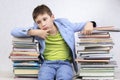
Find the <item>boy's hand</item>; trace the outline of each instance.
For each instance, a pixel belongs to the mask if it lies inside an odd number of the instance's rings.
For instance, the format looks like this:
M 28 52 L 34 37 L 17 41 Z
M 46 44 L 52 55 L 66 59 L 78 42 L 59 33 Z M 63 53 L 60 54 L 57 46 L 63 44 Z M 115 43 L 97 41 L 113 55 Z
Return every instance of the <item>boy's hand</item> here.
M 84 28 L 81 32 L 81 33 L 86 35 L 87 33 L 87 35 L 92 33 L 93 29 L 93 24 L 90 22 L 88 22 L 84 27 Z
M 49 34 L 49 30 L 40 30 L 39 32 L 38 30 L 38 35 L 37 36 L 42 38 L 45 39 L 46 39 Z
M 46 39 L 48 35 L 50 30 L 49 29 L 45 30 L 39 29 L 35 29 L 37 30 L 29 30 L 28 34 L 32 36 L 37 36 L 41 38 Z

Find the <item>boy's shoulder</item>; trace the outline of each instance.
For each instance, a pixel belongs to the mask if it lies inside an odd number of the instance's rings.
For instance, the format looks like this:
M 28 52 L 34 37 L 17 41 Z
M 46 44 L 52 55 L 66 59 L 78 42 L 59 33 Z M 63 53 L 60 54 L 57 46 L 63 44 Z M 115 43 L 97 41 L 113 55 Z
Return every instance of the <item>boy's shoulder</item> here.
M 54 22 L 65 23 L 70 23 L 70 21 L 66 18 L 58 18 L 54 20 L 56 21 Z
M 68 21 L 68 19 L 66 18 L 56 18 L 55 21 Z

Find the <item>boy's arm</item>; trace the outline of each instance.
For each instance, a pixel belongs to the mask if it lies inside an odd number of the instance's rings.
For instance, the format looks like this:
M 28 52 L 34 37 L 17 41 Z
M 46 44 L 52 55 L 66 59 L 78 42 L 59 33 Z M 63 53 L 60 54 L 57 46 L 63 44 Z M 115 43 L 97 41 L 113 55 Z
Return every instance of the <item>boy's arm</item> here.
M 41 38 L 46 39 L 47 35 L 49 34 L 49 30 L 36 29 L 34 30 L 35 29 L 31 29 L 28 31 L 28 35 L 33 36 L 37 36 Z
M 59 20 L 67 26 L 69 27 L 67 28 L 71 27 L 72 29 L 73 31 L 74 29 L 74 32 L 82 31 L 83 34 L 91 34 L 92 30 L 93 32 L 93 27 L 96 27 L 96 22 L 94 21 L 83 22 L 77 23 L 71 23 L 69 20 L 65 19 L 61 19 L 63 20 Z
M 11 32 L 11 35 L 15 37 L 28 37 L 35 36 L 45 39 L 49 33 L 49 30 L 45 30 L 37 29 L 30 28 L 26 28 L 16 27 L 18 28 L 14 28 Z
M 11 35 L 15 37 L 32 37 L 29 35 L 28 34 L 29 29 L 31 29 L 31 28 L 27 28 L 17 27 L 11 30 Z

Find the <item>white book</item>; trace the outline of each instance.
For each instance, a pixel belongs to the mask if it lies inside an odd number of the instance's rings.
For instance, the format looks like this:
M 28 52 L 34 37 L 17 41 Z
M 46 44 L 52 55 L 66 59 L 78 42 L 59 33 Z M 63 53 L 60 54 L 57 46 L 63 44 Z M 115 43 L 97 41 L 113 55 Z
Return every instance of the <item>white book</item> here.
M 114 76 L 114 72 L 95 72 L 91 73 L 87 72 L 86 72 L 79 73 L 79 76 Z
M 104 79 L 109 80 L 113 80 L 114 78 L 114 76 L 108 76 L 110 77 L 106 76 L 102 77 L 103 76 L 98 77 L 100 76 L 94 77 L 96 76 L 88 77 L 90 76 L 86 76 L 82 77 L 82 79 L 86 79 L 93 80 L 91 79 L 98 80 L 106 80 Z

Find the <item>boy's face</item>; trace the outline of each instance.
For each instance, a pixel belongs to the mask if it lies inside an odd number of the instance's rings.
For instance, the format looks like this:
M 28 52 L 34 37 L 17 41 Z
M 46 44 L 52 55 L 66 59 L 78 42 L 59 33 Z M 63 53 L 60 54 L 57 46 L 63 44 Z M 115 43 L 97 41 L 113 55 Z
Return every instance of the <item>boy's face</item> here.
M 40 29 L 46 30 L 47 29 L 51 29 L 52 28 L 54 24 L 53 25 L 54 15 L 50 16 L 46 13 L 44 14 L 42 14 L 38 15 L 36 19 L 35 20 L 35 21 Z

